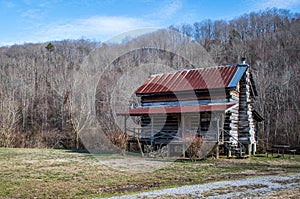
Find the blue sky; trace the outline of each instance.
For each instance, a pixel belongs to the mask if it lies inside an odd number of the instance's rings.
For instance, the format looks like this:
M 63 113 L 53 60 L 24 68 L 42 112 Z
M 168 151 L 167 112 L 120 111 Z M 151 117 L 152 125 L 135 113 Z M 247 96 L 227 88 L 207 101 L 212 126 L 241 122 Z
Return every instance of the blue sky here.
M 99 41 L 105 41 L 116 35 L 132 30 L 144 28 L 164 28 L 174 24 L 190 23 L 199 22 L 205 19 L 213 19 L 211 20 L 223 19 L 228 20 L 246 13 L 253 11 L 257 11 L 272 7 L 283 8 L 291 10 L 291 12 L 300 12 L 300 0 L 193 0 L 100 0 L 96 1 L 88 0 L 50 0 L 46 1 L 40 0 L 0 0 L 0 46 L 16 44 L 45 42 L 48 41 L 68 39 L 77 39 L 84 38 Z

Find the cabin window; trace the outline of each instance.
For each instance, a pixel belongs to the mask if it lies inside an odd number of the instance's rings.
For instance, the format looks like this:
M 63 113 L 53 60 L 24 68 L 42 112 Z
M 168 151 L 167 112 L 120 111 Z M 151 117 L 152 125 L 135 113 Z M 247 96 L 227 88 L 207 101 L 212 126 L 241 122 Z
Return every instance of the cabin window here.
M 200 134 L 204 134 L 205 133 L 209 130 L 211 119 L 211 112 L 202 112 L 200 115 L 200 130 L 201 130 Z

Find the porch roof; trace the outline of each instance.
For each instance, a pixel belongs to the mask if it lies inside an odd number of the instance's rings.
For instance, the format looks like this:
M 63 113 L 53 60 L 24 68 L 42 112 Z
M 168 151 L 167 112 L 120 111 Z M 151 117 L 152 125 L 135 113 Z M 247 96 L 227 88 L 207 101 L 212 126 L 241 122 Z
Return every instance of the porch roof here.
M 129 115 L 133 116 L 146 115 L 158 114 L 183 113 L 194 113 L 198 112 L 217 111 L 224 111 L 229 108 L 233 106 L 235 104 L 211 104 L 207 105 L 187 106 L 171 106 L 151 107 L 141 107 L 130 109 L 128 111 L 120 113 L 117 113 L 117 115 Z

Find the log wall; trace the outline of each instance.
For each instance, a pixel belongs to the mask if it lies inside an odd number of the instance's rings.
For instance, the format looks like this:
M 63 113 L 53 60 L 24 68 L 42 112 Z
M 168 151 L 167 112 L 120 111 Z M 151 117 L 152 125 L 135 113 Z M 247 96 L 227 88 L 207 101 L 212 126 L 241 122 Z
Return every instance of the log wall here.
M 180 101 L 180 103 L 190 105 L 189 103 L 201 104 L 214 103 L 235 103 L 235 105 L 226 111 L 223 120 L 223 129 L 230 135 L 224 134 L 225 141 L 230 141 L 231 144 L 237 146 L 241 143 L 248 147 L 248 152 L 251 151 L 251 145 L 256 143 L 255 134 L 256 129 L 253 113 L 253 91 L 251 91 L 251 75 L 248 68 L 241 78 L 236 89 L 229 90 L 217 90 L 210 94 L 209 91 L 175 93 L 167 93 L 163 94 L 142 96 L 141 98 L 142 106 L 155 106 L 159 105 L 172 106 L 178 105 L 176 103 Z M 151 130 L 153 128 L 155 136 L 159 135 L 160 131 L 175 131 L 177 132 L 176 136 L 181 136 L 181 126 L 182 120 L 181 114 L 163 114 L 161 115 L 153 115 L 151 120 L 150 116 L 142 116 L 141 120 L 143 132 L 146 137 L 150 136 Z M 186 130 L 195 131 L 200 135 L 204 135 L 209 131 L 209 127 L 211 127 L 213 114 L 210 112 L 205 112 L 203 113 L 185 114 L 184 118 L 184 122 Z
M 224 89 L 218 89 L 220 90 L 214 89 L 210 89 L 212 90 L 207 90 L 200 92 L 180 92 L 173 94 L 175 93 L 166 93 L 159 95 L 154 95 L 142 96 L 141 99 L 141 104 L 145 103 L 162 102 L 174 102 L 178 101 L 197 100 L 206 100 L 223 99 L 227 99 L 231 96 L 229 96 L 229 92 L 225 92 Z

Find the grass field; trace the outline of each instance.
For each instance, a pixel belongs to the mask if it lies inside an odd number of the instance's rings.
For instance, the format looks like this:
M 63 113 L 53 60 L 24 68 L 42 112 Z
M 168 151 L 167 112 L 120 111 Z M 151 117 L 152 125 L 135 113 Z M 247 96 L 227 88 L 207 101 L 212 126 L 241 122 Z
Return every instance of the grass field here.
M 253 176 L 270 175 L 275 175 L 285 173 L 300 172 L 300 156 L 288 156 L 282 157 L 258 155 L 249 159 L 229 159 L 223 158 L 218 160 L 210 159 L 195 162 L 181 161 L 158 160 L 154 159 L 114 155 L 93 155 L 86 153 L 82 153 L 65 150 L 41 149 L 16 149 L 0 148 L 0 198 L 85 198 L 102 197 L 169 187 L 191 184 L 195 184 L 228 179 L 239 179 Z

